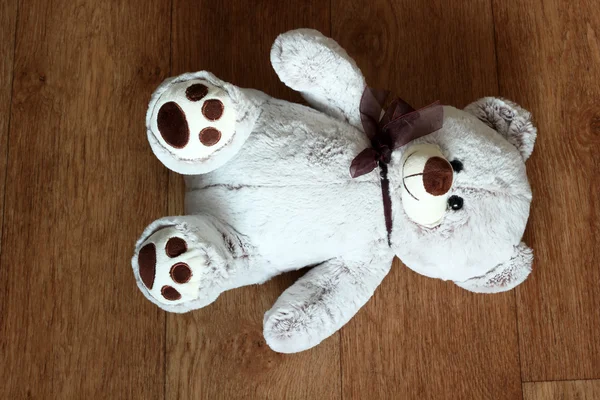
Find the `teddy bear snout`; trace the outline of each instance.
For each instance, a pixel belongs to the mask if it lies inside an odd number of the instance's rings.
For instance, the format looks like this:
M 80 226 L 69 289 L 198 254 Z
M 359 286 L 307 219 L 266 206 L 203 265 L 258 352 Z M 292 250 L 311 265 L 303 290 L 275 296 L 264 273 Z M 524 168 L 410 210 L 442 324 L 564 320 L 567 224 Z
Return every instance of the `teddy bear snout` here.
M 453 170 L 451 164 L 446 159 L 435 156 L 428 159 L 424 168 L 422 177 L 425 190 L 430 194 L 434 196 L 440 196 L 446 194 L 451 188 L 453 177 Z
M 402 161 L 402 180 L 401 193 L 404 210 L 409 218 L 420 225 L 431 227 L 440 223 L 447 209 L 447 201 L 453 182 L 454 173 L 452 166 L 444 156 L 440 148 L 434 144 L 416 144 L 407 149 Z

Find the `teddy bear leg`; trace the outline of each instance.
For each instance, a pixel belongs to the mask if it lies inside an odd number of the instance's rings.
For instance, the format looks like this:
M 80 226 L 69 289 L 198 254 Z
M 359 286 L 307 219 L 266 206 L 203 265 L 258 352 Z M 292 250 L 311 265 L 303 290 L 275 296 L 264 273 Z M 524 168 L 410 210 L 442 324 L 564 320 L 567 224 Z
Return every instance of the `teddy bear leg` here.
M 136 244 L 132 265 L 138 287 L 147 298 L 164 310 L 174 312 L 184 312 L 203 307 L 213 302 L 221 292 L 231 287 L 237 260 L 240 240 L 232 240 L 231 230 L 215 218 L 207 216 L 179 216 L 162 218 L 154 222 L 147 227 Z
M 285 353 L 299 352 L 315 346 L 338 330 L 353 317 L 356 313 L 370 298 L 390 269 L 394 255 L 375 257 L 367 261 L 350 261 L 338 258 L 327 261 L 313 268 L 282 294 L 264 318 L 264 334 L 267 344 L 275 351 Z
M 150 102 L 146 120 L 148 138 L 152 149 L 161 162 L 170 169 L 183 174 L 201 174 L 209 172 L 223 165 L 239 151 L 251 132 L 260 112 L 260 105 L 264 100 L 254 91 L 242 89 L 220 80 L 210 73 L 202 71 L 197 73 L 182 75 L 166 81 L 155 91 Z
M 363 91 L 366 85 L 364 77 L 354 61 L 338 43 L 315 30 L 309 29 L 296 29 L 280 35 L 273 44 L 270 55 L 272 64 L 281 81 L 291 88 L 301 93 L 311 106 L 333 117 L 349 123 L 357 128 L 361 129 L 359 106 Z

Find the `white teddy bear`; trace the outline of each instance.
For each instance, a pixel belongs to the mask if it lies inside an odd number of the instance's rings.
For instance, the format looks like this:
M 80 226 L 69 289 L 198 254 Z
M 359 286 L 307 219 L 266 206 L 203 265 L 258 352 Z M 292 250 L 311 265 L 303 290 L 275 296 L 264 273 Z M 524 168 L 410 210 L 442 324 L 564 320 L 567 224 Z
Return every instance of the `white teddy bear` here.
M 310 266 L 314 267 L 284 292 L 264 317 L 264 337 L 274 351 L 289 353 L 311 348 L 341 328 L 369 299 L 389 271 L 395 254 L 410 268 L 426 276 L 450 280 L 469 291 L 490 293 L 508 290 L 523 282 L 531 271 L 532 252 L 521 240 L 528 217 L 531 195 L 524 162 L 532 152 L 536 134 L 528 112 L 513 103 L 495 98 L 484 98 L 461 110 L 445 105 L 391 116 L 412 129 L 430 109 L 440 120 L 424 121 L 436 126 L 405 143 L 382 150 L 365 129 L 364 96 L 378 97 L 378 92 L 369 90 L 357 65 L 336 42 L 311 29 L 291 31 L 278 37 L 271 50 L 271 62 L 282 82 L 301 93 L 312 108 L 279 100 L 255 90 L 237 88 L 207 72 L 189 73 L 165 81 L 153 94 L 147 114 L 147 133 L 152 150 L 165 166 L 186 176 L 186 216 L 163 217 L 148 226 L 137 243 L 132 263 L 138 286 L 148 299 L 166 311 L 185 312 L 210 305 L 225 290 L 263 282 L 284 272 Z M 374 157 L 360 162 L 360 153 Z M 415 124 L 406 114 L 418 117 Z

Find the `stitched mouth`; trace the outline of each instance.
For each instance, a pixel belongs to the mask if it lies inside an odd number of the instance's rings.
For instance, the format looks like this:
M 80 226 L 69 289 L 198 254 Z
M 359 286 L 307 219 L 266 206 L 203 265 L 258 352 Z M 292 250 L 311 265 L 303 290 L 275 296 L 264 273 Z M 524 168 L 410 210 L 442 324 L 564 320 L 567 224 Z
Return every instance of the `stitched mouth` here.
M 403 179 L 403 185 L 408 194 L 412 197 L 417 201 L 421 201 L 418 198 L 411 193 L 407 186 L 404 177 Z
M 402 167 L 402 177 L 403 175 L 402 181 L 404 188 L 410 196 L 414 198 L 417 202 L 419 199 L 411 193 L 406 184 L 405 179 L 416 176 L 423 175 L 423 173 L 413 174 L 408 176 L 404 176 L 404 169 L 409 159 L 415 154 L 416 154 L 416 151 L 406 157 Z
M 408 155 L 403 164 L 402 171 L 404 176 L 404 169 L 407 162 L 415 153 L 416 155 L 416 151 L 414 152 L 409 155 Z

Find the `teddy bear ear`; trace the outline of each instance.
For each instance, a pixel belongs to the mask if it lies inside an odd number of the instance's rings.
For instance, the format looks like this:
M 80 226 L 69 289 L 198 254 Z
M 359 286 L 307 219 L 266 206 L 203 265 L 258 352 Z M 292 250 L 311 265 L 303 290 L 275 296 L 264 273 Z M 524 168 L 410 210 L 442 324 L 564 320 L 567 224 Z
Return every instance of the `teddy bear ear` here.
M 504 99 L 492 97 L 485 97 L 474 102 L 465 107 L 465 111 L 473 115 L 501 134 L 512 144 L 518 149 L 524 160 L 528 159 L 532 152 L 537 134 L 537 128 L 533 125 L 530 112 L 522 108 L 515 103 Z
M 524 243 L 522 241 L 519 245 L 515 246 L 513 255 L 510 260 L 497 266 L 485 275 L 467 280 L 462 282 L 454 282 L 460 287 L 473 292 L 480 293 L 496 293 L 510 290 L 517 286 L 525 280 L 532 270 L 533 254 L 533 250 Z

